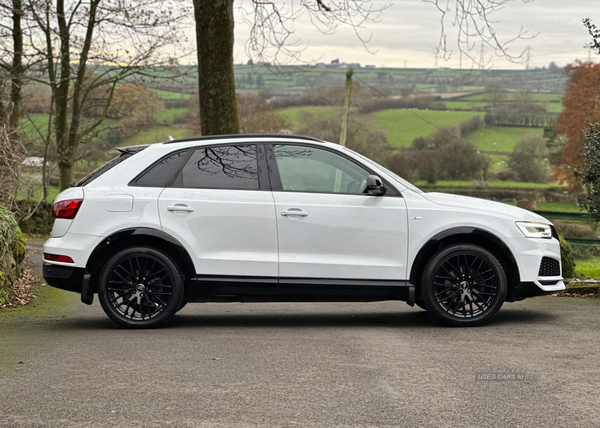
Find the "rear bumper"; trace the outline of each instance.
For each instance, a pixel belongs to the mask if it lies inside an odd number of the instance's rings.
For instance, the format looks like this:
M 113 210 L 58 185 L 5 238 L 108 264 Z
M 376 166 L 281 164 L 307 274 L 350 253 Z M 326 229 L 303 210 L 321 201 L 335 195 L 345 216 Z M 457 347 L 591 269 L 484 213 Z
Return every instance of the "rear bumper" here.
M 74 267 L 44 263 L 43 268 L 43 277 L 47 284 L 53 287 L 74 292 L 81 293 L 84 281 L 85 273 L 85 269 Z

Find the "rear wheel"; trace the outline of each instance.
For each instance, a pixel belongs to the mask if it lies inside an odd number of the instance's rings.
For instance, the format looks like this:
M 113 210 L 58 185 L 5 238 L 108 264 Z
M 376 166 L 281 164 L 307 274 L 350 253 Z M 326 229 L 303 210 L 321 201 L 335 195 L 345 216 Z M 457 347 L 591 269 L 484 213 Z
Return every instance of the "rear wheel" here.
M 115 322 L 125 327 L 132 328 L 150 328 L 160 326 L 169 320 L 182 306 L 184 291 L 184 281 L 183 276 L 179 268 L 168 255 L 156 249 L 144 247 L 132 247 L 121 251 L 111 257 L 101 271 L 99 279 L 99 300 L 106 314 Z
M 504 269 L 496 257 L 489 251 L 479 246 L 468 244 L 460 244 L 444 248 L 434 255 L 427 265 L 423 274 L 421 284 L 421 293 L 424 305 L 436 318 L 446 324 L 456 326 L 471 326 L 478 325 L 490 320 L 500 309 L 505 299 L 507 291 L 506 277 Z

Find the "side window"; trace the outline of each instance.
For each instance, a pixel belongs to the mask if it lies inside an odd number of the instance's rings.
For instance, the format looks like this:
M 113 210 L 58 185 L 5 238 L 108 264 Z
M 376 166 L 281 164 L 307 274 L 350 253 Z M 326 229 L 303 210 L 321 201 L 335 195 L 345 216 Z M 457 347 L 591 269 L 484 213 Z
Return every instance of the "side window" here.
M 307 146 L 277 145 L 273 148 L 282 186 L 282 190 L 287 191 L 321 192 L 331 193 L 360 194 L 365 192 L 369 172 L 344 157 L 329 151 Z
M 176 181 L 175 185 L 179 187 L 192 188 L 228 189 L 249 190 L 259 190 L 259 184 L 256 145 L 236 145 L 234 146 L 206 147 L 196 149 L 185 165 Z
M 180 168 L 182 164 L 189 152 L 187 150 L 170 154 L 162 159 L 154 165 L 139 178 L 135 181 L 135 185 L 145 187 L 165 187 L 169 181 Z

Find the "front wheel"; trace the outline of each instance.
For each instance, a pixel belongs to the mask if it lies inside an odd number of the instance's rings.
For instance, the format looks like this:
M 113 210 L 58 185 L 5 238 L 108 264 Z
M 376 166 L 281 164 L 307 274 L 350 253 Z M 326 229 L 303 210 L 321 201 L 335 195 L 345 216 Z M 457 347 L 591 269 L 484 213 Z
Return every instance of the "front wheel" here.
M 421 284 L 421 295 L 426 308 L 439 320 L 446 324 L 456 326 L 472 326 L 481 324 L 490 320 L 500 309 L 505 299 L 507 291 L 506 273 L 497 258 L 489 251 L 479 246 L 468 244 L 459 244 L 442 249 L 431 258 L 423 272 Z
M 182 304 L 184 293 L 184 278 L 178 266 L 167 254 L 153 248 L 141 247 L 133 247 L 122 250 L 111 257 L 101 271 L 99 278 L 99 299 L 105 313 L 115 322 L 125 327 L 132 328 L 149 328 L 156 327 L 165 323 L 179 310 Z

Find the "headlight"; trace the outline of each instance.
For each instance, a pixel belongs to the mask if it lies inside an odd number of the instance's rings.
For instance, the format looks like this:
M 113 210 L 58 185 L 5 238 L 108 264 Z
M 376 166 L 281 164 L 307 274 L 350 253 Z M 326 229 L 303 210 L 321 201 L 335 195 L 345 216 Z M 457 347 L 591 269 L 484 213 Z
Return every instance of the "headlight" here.
M 537 238 L 552 239 L 551 226 L 546 224 L 541 223 L 531 222 L 516 222 L 516 225 L 527 238 Z

